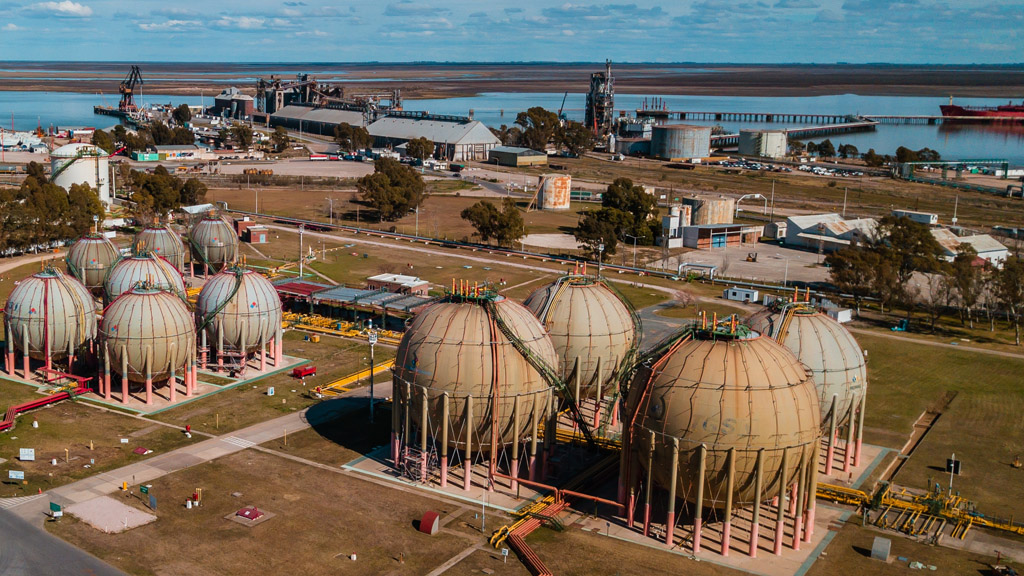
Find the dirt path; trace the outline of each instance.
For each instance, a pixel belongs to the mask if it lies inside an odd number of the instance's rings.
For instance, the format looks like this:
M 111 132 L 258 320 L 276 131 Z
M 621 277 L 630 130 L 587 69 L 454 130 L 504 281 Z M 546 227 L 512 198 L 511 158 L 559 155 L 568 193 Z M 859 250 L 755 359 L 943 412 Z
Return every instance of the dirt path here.
M 0 261 L 0 274 L 32 262 L 39 262 L 45 260 L 58 260 L 63 261 L 67 252 L 63 250 L 59 252 L 47 252 L 20 256 L 13 258 Z
M 877 331 L 860 328 L 855 328 L 849 327 L 849 331 L 856 334 L 862 334 L 900 341 L 930 346 L 971 352 L 990 355 L 1013 358 L 1024 359 L 1024 353 L 1017 353 L 966 346 L 924 340 Z

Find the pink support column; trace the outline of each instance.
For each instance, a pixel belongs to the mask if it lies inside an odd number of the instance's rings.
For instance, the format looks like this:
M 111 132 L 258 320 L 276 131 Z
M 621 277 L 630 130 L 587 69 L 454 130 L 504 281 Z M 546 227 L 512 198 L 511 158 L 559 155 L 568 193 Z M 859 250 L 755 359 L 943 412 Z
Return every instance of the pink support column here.
M 265 344 L 262 344 L 260 352 L 260 371 L 265 373 L 266 369 L 266 354 L 267 350 Z
M 69 357 L 68 364 L 68 373 L 73 375 L 73 371 L 74 359 L 75 359 L 74 355 L 70 355 Z
M 595 412 L 593 421 L 595 430 L 600 427 L 601 405 L 601 399 L 599 398 L 595 400 Z
M 854 453 L 853 466 L 856 467 L 860 465 L 862 444 L 862 441 L 859 437 L 855 446 Z
M 806 514 L 806 518 L 804 530 L 804 542 L 810 542 L 813 535 L 813 531 L 815 519 L 815 506 L 813 498 Z
M 613 401 L 612 411 L 610 417 L 610 425 L 613 427 L 617 425 L 618 421 L 619 409 L 619 405 L 618 401 Z
M 627 519 L 627 526 L 632 529 L 635 519 L 635 494 L 632 488 L 629 492 L 628 501 L 628 507 L 626 511 Z
M 529 469 L 528 478 L 531 482 L 536 480 L 536 456 L 529 456 L 528 465 Z
M 650 517 L 651 507 L 649 502 L 645 502 L 644 507 L 644 527 L 643 532 L 645 537 L 649 536 L 650 530 Z
M 797 485 L 798 484 L 794 483 L 790 491 L 789 502 L 789 510 L 788 512 L 791 516 L 796 514 L 797 500 Z
M 176 392 L 177 380 L 173 373 L 171 377 L 168 381 L 169 387 L 169 403 L 175 403 L 177 399 Z
M 122 375 L 122 404 L 128 404 L 129 400 L 128 390 L 129 388 L 129 383 L 127 375 Z
M 393 430 L 390 435 L 391 455 L 392 460 L 395 466 L 398 467 L 398 459 L 399 451 L 398 436 Z
M 797 551 L 800 550 L 800 545 L 802 534 L 802 514 L 797 514 L 794 518 L 794 530 L 792 542 L 792 549 Z
M 191 390 L 187 394 L 187 396 L 192 396 L 196 392 L 198 383 L 197 376 L 197 367 L 194 361 L 192 367 Z
M 147 376 L 146 383 L 146 400 L 145 402 L 148 407 L 153 404 L 152 392 L 153 392 L 152 378 L 149 376 Z
M 6 357 L 7 361 L 6 365 L 9 376 L 14 376 L 15 372 L 15 362 L 13 349 L 7 353 Z
M 446 488 L 447 484 L 449 457 L 446 455 L 441 458 L 440 467 L 441 467 L 440 474 L 440 488 Z
M 673 544 L 674 536 L 675 512 L 667 512 L 666 525 L 665 544 L 670 546 Z M 694 545 L 696 551 L 699 546 L 699 529 L 695 528 Z M 696 525 L 699 526 L 699 518 Z
M 518 488 L 518 484 L 519 462 L 518 459 L 511 459 L 511 474 L 512 478 L 510 482 L 510 489 L 514 491 Z
M 471 487 L 471 478 L 472 474 L 471 465 L 470 455 L 466 453 L 465 457 L 466 459 L 464 465 L 464 479 L 463 488 L 466 492 L 470 491 Z
M 721 554 L 724 558 L 729 556 L 730 543 L 731 535 L 731 519 L 726 519 L 723 528 L 723 534 L 721 548 Z
M 692 545 L 692 550 L 694 554 L 700 553 L 701 547 L 701 538 L 702 522 L 702 518 L 698 517 L 694 519 L 694 531 Z M 670 539 L 667 543 L 671 543 Z M 669 531 L 672 529 L 670 527 Z
M 111 381 L 110 372 L 108 371 L 103 375 L 104 383 L 104 390 L 105 400 L 110 401 L 111 399 Z
M 849 473 L 851 469 L 851 464 L 853 455 L 852 452 L 853 443 L 847 442 L 843 450 L 843 473 Z
M 774 541 L 774 554 L 778 556 L 782 554 L 784 531 L 785 526 L 785 522 L 784 517 L 781 522 L 776 522 Z
M 30 359 L 26 351 L 23 360 L 23 378 L 27 380 L 30 379 L 31 374 L 30 369 Z

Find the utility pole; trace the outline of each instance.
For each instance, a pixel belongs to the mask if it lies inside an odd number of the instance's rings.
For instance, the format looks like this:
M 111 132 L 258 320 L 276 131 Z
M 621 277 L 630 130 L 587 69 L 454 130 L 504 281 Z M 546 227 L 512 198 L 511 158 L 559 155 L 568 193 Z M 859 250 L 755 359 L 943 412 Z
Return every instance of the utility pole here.
M 637 241 L 638 237 L 628 234 L 623 234 L 627 237 L 633 239 L 633 263 L 632 267 L 636 269 L 636 253 Z
M 369 419 L 370 423 L 373 423 L 374 411 L 374 347 L 377 341 L 377 333 L 373 330 L 372 319 L 369 322 L 369 329 L 368 340 L 370 348 L 370 358 L 369 395 L 369 404 L 370 412 Z
M 332 226 L 333 226 L 333 198 L 325 198 L 329 203 L 329 221 Z
M 301 280 L 304 271 L 303 266 L 304 260 L 303 245 L 303 241 L 304 225 L 300 223 L 299 228 L 300 243 L 299 258 L 299 279 Z
M 774 222 L 774 201 L 775 185 L 775 181 L 773 178 L 772 182 L 771 197 L 771 213 L 770 217 L 769 222 Z
M 845 214 L 847 205 L 848 189 L 848 187 L 844 187 L 844 199 L 843 204 L 842 217 L 845 218 Z
M 599 254 L 598 263 L 598 277 L 602 276 L 601 275 L 603 258 L 603 252 L 605 249 L 605 243 L 600 243 L 598 247 Z

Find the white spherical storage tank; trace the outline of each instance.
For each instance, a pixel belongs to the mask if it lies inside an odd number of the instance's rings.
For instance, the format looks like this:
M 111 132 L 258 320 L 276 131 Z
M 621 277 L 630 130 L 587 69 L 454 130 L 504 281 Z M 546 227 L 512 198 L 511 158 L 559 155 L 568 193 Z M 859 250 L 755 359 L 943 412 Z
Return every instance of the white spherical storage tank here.
M 53 183 L 68 191 L 74 184 L 86 184 L 98 190 L 100 201 L 106 205 L 110 205 L 109 168 L 108 156 L 105 151 L 91 144 L 73 143 L 58 148 L 51 153 L 51 179 Z

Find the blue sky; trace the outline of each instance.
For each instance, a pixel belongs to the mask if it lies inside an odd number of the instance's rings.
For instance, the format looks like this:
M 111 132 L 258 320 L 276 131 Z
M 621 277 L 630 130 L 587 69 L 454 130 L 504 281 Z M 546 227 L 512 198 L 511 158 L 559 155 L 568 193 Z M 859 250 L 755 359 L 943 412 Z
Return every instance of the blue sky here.
M 783 62 L 1008 63 L 1024 61 L 1024 0 L 684 0 L 634 3 L 546 2 L 535 0 L 400 0 L 323 2 L 318 0 L 140 0 L 132 1 L 94 0 L 0 0 L 0 59 L 37 60 L 354 62 L 359 61 L 572 61 L 693 62 Z

